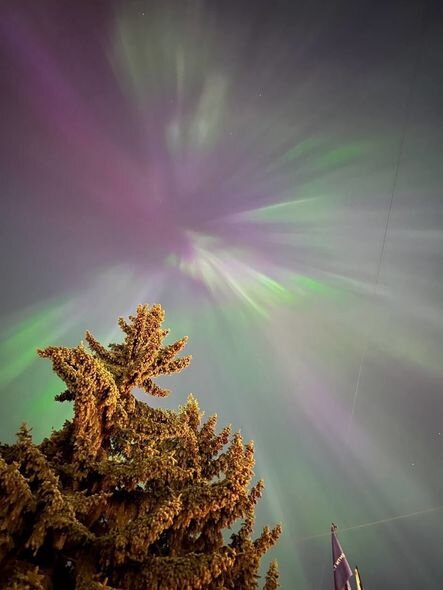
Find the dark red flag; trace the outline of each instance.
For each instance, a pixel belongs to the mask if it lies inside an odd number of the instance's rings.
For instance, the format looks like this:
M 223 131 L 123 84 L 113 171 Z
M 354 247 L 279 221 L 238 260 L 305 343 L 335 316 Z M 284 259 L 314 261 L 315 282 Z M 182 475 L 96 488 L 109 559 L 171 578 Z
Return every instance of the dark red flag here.
M 345 555 L 343 551 L 336 535 L 336 526 L 332 525 L 331 529 L 332 543 L 332 558 L 333 564 L 334 586 L 334 590 L 350 590 L 349 580 L 353 574 Z

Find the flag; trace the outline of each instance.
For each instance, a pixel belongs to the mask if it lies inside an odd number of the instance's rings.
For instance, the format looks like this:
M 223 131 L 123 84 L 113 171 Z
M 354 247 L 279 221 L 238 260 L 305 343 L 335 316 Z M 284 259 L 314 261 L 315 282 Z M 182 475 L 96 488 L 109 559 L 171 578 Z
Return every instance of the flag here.
M 336 526 L 333 524 L 331 528 L 332 552 L 333 571 L 334 579 L 334 590 L 350 590 L 349 579 L 354 575 L 343 551 L 336 535 Z

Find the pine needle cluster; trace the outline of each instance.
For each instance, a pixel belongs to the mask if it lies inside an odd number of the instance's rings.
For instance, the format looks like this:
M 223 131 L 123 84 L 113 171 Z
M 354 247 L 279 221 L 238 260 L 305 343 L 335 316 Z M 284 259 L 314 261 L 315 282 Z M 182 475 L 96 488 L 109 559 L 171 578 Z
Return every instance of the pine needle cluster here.
M 135 316 L 119 320 L 125 341 L 104 347 L 87 331 L 88 351 L 82 344 L 75 348 L 51 347 L 38 351 L 41 357 L 51 359 L 55 372 L 68 387 L 56 399 L 73 401 L 74 417 L 39 445 L 33 443 L 29 429 L 22 425 L 14 445 L 0 445 L 0 587 L 9 590 L 257 590 L 260 559 L 279 537 L 282 528 L 264 528 L 258 539 L 252 540 L 255 506 L 263 491 L 262 481 L 251 487 L 254 462 L 253 443 L 244 444 L 241 435 L 225 427 L 217 433 L 217 417 L 212 415 L 205 421 L 196 400 L 190 395 L 185 406 L 176 411 L 153 408 L 133 396 L 135 387 L 153 396 L 164 396 L 169 393 L 153 382 L 154 378 L 179 372 L 190 364 L 191 356 L 177 357 L 187 343 L 187 337 L 169 345 L 162 344 L 169 331 L 162 329 L 164 312 L 160 305 L 139 305 Z M 279 586 L 277 564 L 272 562 L 264 583 L 264 590 L 276 590 Z M 225 543 L 223 532 L 237 524 L 236 531 Z

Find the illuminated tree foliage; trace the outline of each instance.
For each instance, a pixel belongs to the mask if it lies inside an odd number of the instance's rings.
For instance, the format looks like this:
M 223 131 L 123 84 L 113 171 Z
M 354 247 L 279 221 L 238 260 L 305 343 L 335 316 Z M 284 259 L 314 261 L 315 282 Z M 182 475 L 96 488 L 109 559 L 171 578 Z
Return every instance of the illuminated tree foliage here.
M 190 364 L 191 356 L 177 358 L 188 338 L 162 346 L 168 331 L 163 329 L 164 311 L 159 305 L 141 305 L 129 320 L 118 319 L 125 336 L 123 343 L 103 346 L 89 333 L 85 333 L 90 352 L 82 344 L 76 348 L 49 347 L 39 352 L 40 356 L 51 359 L 55 373 L 65 382 L 67 389 L 55 399 L 73 401 L 75 417 L 39 445 L 33 444 L 29 430 L 23 425 L 15 445 L 0 445 L 0 587 L 7 589 L 51 590 L 128 589 L 141 590 L 256 589 L 261 556 L 277 541 L 281 531 L 280 525 L 271 530 L 265 527 L 257 540 L 252 539 L 255 506 L 264 489 L 261 481 L 251 488 L 254 460 L 252 443 L 244 444 L 240 434 L 231 434 L 229 426 L 216 433 L 216 415 L 203 422 L 197 401 L 190 395 L 185 406 L 177 411 L 155 409 L 135 398 L 131 390 L 138 388 L 153 396 L 164 396 L 169 393 L 153 382 L 154 377 L 176 373 Z M 267 574 L 263 589 L 278 589 L 278 570 L 273 561 Z M 234 531 L 227 542 L 222 532 L 234 525 Z

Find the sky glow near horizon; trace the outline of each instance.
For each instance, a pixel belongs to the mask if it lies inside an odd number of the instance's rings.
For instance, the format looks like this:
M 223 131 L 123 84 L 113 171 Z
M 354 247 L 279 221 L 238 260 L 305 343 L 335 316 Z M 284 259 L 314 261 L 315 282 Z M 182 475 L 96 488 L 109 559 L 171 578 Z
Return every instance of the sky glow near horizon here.
M 107 9 L 80 2 L 62 10 L 55 2 L 3 9 L 0 47 L 4 76 L 1 102 L 5 129 L 2 140 L 2 268 L 3 278 L 0 359 L 0 439 L 10 441 L 25 419 L 38 441 L 70 416 L 70 406 L 52 401 L 63 385 L 34 351 L 49 344 L 76 345 L 88 328 L 105 343 L 119 338 L 116 317 L 132 313 L 138 303 L 161 303 L 174 339 L 188 334 L 193 363 L 183 374 L 162 380 L 173 392 L 167 400 L 146 400 L 160 407 L 178 407 L 192 390 L 206 414 L 218 413 L 220 426 L 228 423 L 256 442 L 257 476 L 265 480 L 266 491 L 257 511 L 257 526 L 281 520 L 285 532 L 273 554 L 280 562 L 283 589 L 325 590 L 331 587 L 330 539 L 320 536 L 334 520 L 349 561 L 358 564 L 367 587 L 437 588 L 443 574 L 438 552 L 443 540 L 442 424 L 442 298 L 443 206 L 441 177 L 442 139 L 442 23 L 436 2 L 394 2 L 392 7 L 344 0 L 341 11 L 318 2 L 277 2 L 272 10 L 257 2 L 252 13 L 245 4 L 228 1 L 215 10 L 200 2 L 130 2 Z M 394 195 L 381 265 L 380 258 L 393 188 Z M 423 35 L 420 26 L 421 6 L 425 6 Z

